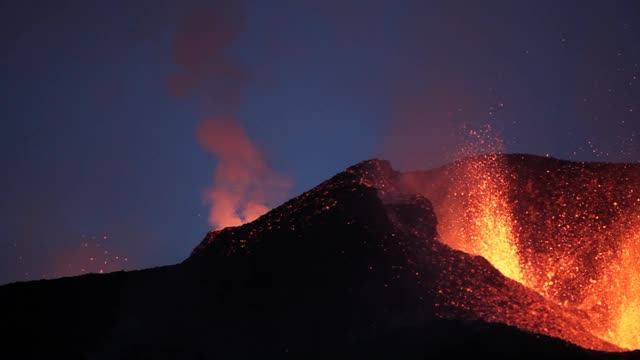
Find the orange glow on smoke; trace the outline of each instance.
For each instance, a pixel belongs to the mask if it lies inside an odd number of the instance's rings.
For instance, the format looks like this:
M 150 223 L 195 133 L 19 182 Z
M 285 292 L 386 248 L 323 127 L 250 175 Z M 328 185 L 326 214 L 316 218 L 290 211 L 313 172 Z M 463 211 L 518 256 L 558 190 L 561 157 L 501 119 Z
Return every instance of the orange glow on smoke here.
M 274 173 L 267 165 L 263 155 L 240 126 L 238 122 L 230 118 L 223 119 L 211 119 L 203 121 L 198 128 L 197 135 L 199 143 L 207 150 L 216 157 L 218 161 L 213 184 L 206 192 L 205 200 L 211 204 L 209 223 L 218 228 L 230 226 L 237 226 L 254 220 L 269 210 L 266 203 L 280 197 L 288 186 L 288 181 Z

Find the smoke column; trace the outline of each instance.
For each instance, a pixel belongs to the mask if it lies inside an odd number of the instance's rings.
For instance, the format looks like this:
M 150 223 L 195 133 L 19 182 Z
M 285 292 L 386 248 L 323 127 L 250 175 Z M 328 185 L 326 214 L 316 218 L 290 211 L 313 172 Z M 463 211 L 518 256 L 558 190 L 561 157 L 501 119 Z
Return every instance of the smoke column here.
M 253 144 L 237 121 L 233 119 L 208 119 L 200 123 L 197 133 L 199 144 L 212 154 L 218 158 L 218 165 L 215 172 L 213 185 L 206 191 L 206 199 L 212 206 L 209 218 L 210 224 L 217 227 L 235 226 L 252 221 L 269 210 L 266 203 L 288 187 L 288 182 L 269 169 L 258 148 Z
M 267 204 L 286 192 L 289 183 L 268 167 L 263 154 L 245 132 L 237 116 L 249 75 L 247 71 L 230 53 L 230 48 L 234 45 L 244 26 L 244 18 L 238 2 L 219 1 L 212 5 L 195 7 L 179 26 L 174 41 L 175 63 L 180 70 L 169 79 L 169 89 L 175 96 L 191 96 L 197 98 L 207 115 L 197 128 L 197 139 L 199 144 L 218 160 L 212 185 L 205 191 L 204 200 L 211 205 L 209 224 L 217 228 L 240 225 L 255 219 L 269 210 Z

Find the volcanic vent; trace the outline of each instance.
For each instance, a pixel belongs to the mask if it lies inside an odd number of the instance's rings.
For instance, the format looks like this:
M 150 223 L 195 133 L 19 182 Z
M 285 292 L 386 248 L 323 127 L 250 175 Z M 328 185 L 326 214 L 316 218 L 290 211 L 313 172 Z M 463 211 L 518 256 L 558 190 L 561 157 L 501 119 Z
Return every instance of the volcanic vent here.
M 536 157 L 492 155 L 466 159 L 432 171 L 404 173 L 394 171 L 388 162 L 375 160 L 359 163 L 247 224 L 211 231 L 182 264 L 153 269 L 13 284 L 0 287 L 0 308 L 4 311 L 0 329 L 6 335 L 0 358 L 51 357 L 103 359 L 122 358 L 177 358 L 181 359 L 281 357 L 284 352 L 357 358 L 450 358 L 537 359 L 551 355 L 566 359 L 637 359 L 638 352 L 608 353 L 583 348 L 611 351 L 633 348 L 635 272 L 634 238 L 630 236 L 634 218 L 627 215 L 636 207 L 633 191 L 639 183 L 636 166 L 574 163 Z
M 391 263 L 391 274 L 384 285 L 404 292 L 417 286 L 416 295 L 424 305 L 423 311 L 441 318 L 482 320 L 513 325 L 524 330 L 557 337 L 587 348 L 608 351 L 636 348 L 633 332 L 635 323 L 623 317 L 633 315 L 633 300 L 625 295 L 635 292 L 633 275 L 616 261 L 632 261 L 617 237 L 602 231 L 621 221 L 624 211 L 634 205 L 629 198 L 633 187 L 640 184 L 632 180 L 633 166 L 577 163 L 520 155 L 487 155 L 463 160 L 432 171 L 401 173 L 394 171 L 388 162 L 375 160 L 360 163 L 304 194 L 275 209 L 251 224 L 211 232 L 193 252 L 191 262 L 210 254 L 250 254 L 273 246 L 282 232 L 294 232 L 297 239 L 307 239 L 323 231 L 321 226 L 309 228 L 320 219 L 352 225 L 365 222 L 349 218 L 329 220 L 336 208 L 344 207 L 339 201 L 341 191 L 357 192 L 359 188 L 371 189 L 383 203 L 394 230 L 382 236 L 378 243 L 366 244 L 383 250 L 385 259 L 381 263 Z M 362 203 L 343 210 L 352 217 L 372 206 Z M 440 236 L 423 224 L 435 223 L 431 203 L 432 199 L 439 224 Z M 619 204 L 616 212 L 607 212 L 606 202 Z M 570 232 L 571 227 L 581 228 L 590 225 L 590 231 Z M 611 182 L 620 177 L 627 179 L 626 185 Z M 291 243 L 290 248 L 303 247 L 302 243 Z M 344 244 L 336 244 L 336 251 L 343 251 Z M 379 268 L 378 264 L 366 267 L 372 271 Z
M 402 174 L 402 182 L 405 187 L 432 200 L 439 222 L 440 240 L 454 248 L 484 257 L 506 276 L 537 292 L 566 315 L 570 314 L 592 335 L 625 349 L 640 349 L 640 164 L 626 164 L 573 162 L 527 155 L 484 155 L 464 159 L 435 170 Z M 572 334 L 562 331 L 553 335 L 592 349 L 609 350 L 602 342 L 577 341 Z M 535 331 L 550 333 L 543 328 Z

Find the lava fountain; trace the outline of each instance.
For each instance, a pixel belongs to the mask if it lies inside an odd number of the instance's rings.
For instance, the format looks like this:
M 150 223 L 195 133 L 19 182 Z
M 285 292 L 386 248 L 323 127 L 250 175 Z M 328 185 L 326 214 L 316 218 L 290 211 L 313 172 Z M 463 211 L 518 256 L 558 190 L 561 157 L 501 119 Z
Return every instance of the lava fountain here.
M 604 339 L 628 349 L 636 349 L 640 348 L 640 273 L 638 267 L 640 263 L 640 227 L 637 227 L 631 234 L 621 250 L 620 258 L 614 266 L 612 283 L 614 284 L 611 294 L 607 294 L 613 301 L 612 311 L 611 328 L 602 336 Z
M 483 256 L 500 271 L 506 276 L 521 283 L 525 283 L 525 278 L 515 239 L 517 235 L 513 230 L 513 218 L 507 201 L 508 195 L 507 179 L 500 172 L 501 162 L 498 155 L 483 155 L 475 161 L 460 162 L 455 165 L 463 177 L 452 177 L 452 186 L 446 194 L 446 201 L 449 205 L 440 209 L 448 214 L 439 214 L 440 223 L 439 232 L 442 241 L 452 247 L 470 254 Z
M 506 276 L 528 287 L 572 314 L 580 314 L 583 327 L 591 334 L 623 349 L 640 349 L 640 165 L 603 163 L 580 163 L 535 156 L 491 154 L 469 157 L 432 171 L 408 173 L 404 180 L 409 187 L 431 199 L 438 217 L 440 240 L 456 249 L 484 257 Z M 592 349 L 605 350 L 596 344 L 586 345 Z M 564 340 L 576 342 L 568 334 Z
M 581 307 L 596 313 L 594 318 L 598 319 L 598 314 L 601 319 L 599 324 L 594 324 L 593 331 L 599 337 L 626 349 L 640 349 L 640 343 L 640 225 L 629 227 L 620 225 L 621 247 L 612 257 L 608 263 L 608 268 L 590 289 L 587 299 L 583 303 Z

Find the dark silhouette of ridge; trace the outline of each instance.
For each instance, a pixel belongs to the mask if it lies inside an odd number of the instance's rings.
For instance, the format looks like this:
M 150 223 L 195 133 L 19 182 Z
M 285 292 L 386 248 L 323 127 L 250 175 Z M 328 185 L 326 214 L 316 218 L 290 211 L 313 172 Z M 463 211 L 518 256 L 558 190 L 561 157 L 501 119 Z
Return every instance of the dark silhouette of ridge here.
M 210 232 L 183 263 L 153 269 L 10 284 L 0 287 L 1 330 L 5 334 L 0 351 L 2 358 L 31 358 L 58 357 L 85 359 L 142 358 L 177 359 L 279 357 L 286 353 L 357 358 L 450 358 L 537 359 L 543 356 L 556 356 L 567 359 L 639 359 L 639 352 L 610 353 L 587 350 L 559 339 L 531 332 L 543 327 L 576 334 L 587 342 L 602 342 L 602 348 L 619 349 L 587 333 L 575 315 L 565 313 L 537 293 L 505 277 L 483 258 L 452 249 L 438 240 L 436 213 L 429 199 L 404 185 L 403 174 L 393 170 L 387 161 L 369 160 L 351 167 L 248 224 Z M 534 308 L 542 315 L 534 318 L 524 316 Z

